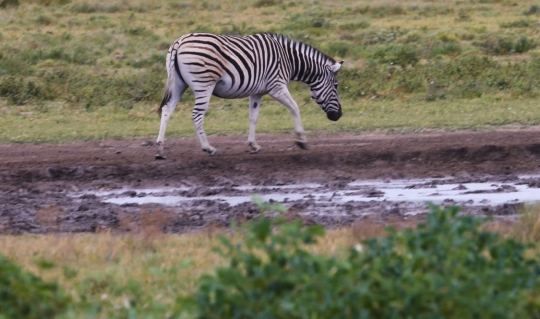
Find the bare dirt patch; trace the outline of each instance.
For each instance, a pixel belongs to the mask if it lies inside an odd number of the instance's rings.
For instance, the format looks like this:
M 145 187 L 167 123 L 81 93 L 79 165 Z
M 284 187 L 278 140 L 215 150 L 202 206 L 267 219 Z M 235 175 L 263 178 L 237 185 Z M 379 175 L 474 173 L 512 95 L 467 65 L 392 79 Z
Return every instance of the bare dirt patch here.
M 373 179 L 389 181 L 417 178 L 429 179 L 448 178 L 447 183 L 468 183 L 480 181 L 498 183 L 513 181 L 537 188 L 540 183 L 536 178 L 518 178 L 519 175 L 538 174 L 540 170 L 540 129 L 506 130 L 486 132 L 429 133 L 388 135 L 376 133 L 324 135 L 310 134 L 310 149 L 306 151 L 295 148 L 292 135 L 258 135 L 264 153 L 251 155 L 244 136 L 210 136 L 211 143 L 218 148 L 220 156 L 211 157 L 200 151 L 196 138 L 172 139 L 166 145 L 167 161 L 154 161 L 155 148 L 150 140 L 143 139 L 82 142 L 56 145 L 0 144 L 0 232 L 9 233 L 34 232 L 80 232 L 110 229 L 117 231 L 141 231 L 148 223 L 170 232 L 183 232 L 201 228 L 227 226 L 233 219 L 242 222 L 260 214 L 253 203 L 231 204 L 225 201 L 212 199 L 217 195 L 233 196 L 276 191 L 275 186 L 281 186 L 286 196 L 287 190 L 282 186 L 315 183 L 328 193 L 346 191 L 374 199 L 357 202 L 336 202 L 331 195 L 325 203 L 309 197 L 309 188 L 306 197 L 285 202 L 291 218 L 301 218 L 307 223 L 319 223 L 330 227 L 349 224 L 370 214 L 384 222 L 388 216 L 411 219 L 411 213 L 423 212 L 424 205 L 408 201 L 388 202 L 376 199 L 385 193 L 377 189 L 354 189 L 350 183 Z M 116 204 L 104 201 L 96 192 L 116 191 L 124 197 L 147 197 L 143 189 L 165 188 L 183 196 L 190 196 L 194 199 L 174 204 L 152 203 L 138 204 L 134 203 Z M 464 209 L 468 213 L 512 216 L 523 203 L 515 202 L 498 205 L 477 203 Z M 488 192 L 512 193 L 514 186 L 500 185 Z M 240 194 L 239 186 L 258 186 L 258 190 L 248 189 Z

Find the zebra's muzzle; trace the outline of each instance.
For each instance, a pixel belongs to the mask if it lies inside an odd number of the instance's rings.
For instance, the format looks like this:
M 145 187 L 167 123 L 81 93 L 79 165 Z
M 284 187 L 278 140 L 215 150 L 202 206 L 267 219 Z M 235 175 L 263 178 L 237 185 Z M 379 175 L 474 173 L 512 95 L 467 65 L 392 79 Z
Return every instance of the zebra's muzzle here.
M 340 110 L 338 111 L 331 111 L 327 112 L 327 118 L 332 121 L 337 121 L 342 115 L 342 111 Z

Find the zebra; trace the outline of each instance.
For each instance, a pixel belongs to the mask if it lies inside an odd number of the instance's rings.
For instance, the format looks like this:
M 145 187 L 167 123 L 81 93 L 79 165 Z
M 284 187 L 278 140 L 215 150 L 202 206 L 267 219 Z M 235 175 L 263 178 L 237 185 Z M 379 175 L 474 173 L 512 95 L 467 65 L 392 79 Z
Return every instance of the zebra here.
M 255 140 L 255 130 L 258 119 L 262 96 L 268 94 L 288 108 L 292 114 L 297 138 L 296 145 L 303 149 L 307 149 L 307 141 L 301 120 L 298 106 L 291 96 L 287 86 L 290 81 L 300 81 L 305 83 L 311 88 L 311 98 L 326 112 L 328 120 L 337 121 L 342 115 L 336 75 L 344 61 L 337 62 L 332 58 L 309 45 L 283 35 L 266 33 L 244 36 L 219 35 L 207 33 L 190 33 L 182 36 L 170 46 L 166 59 L 166 67 L 168 75 L 165 92 L 158 112 L 161 118 L 159 133 L 156 142 L 157 146 L 156 159 L 165 159 L 163 149 L 166 127 L 177 104 L 188 87 L 194 91 L 195 104 L 192 114 L 192 120 L 203 151 L 211 155 L 217 155 L 217 149 L 209 144 L 203 128 L 203 120 L 212 95 L 222 98 L 232 99 L 249 97 L 249 122 L 248 144 L 251 153 L 258 153 L 262 150 Z

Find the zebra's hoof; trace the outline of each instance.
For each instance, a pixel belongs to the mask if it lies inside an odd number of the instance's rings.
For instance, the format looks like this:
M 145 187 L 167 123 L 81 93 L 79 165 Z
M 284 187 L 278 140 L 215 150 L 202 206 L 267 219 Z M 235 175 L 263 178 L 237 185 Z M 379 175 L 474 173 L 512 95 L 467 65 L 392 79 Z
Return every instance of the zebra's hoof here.
M 308 147 L 307 142 L 297 140 L 295 143 L 298 147 L 304 150 L 308 150 Z
M 257 154 L 262 153 L 262 149 L 260 148 L 258 149 L 252 149 L 250 152 L 250 154 Z
M 165 160 L 166 158 L 166 157 L 160 154 L 156 154 L 155 156 L 155 160 Z
M 213 148 L 203 148 L 202 151 L 206 153 L 210 156 L 217 156 L 218 154 L 217 149 Z
M 203 151 L 207 153 L 210 156 L 217 156 L 219 155 L 217 149 L 213 148 L 212 149 L 208 148 L 203 148 Z

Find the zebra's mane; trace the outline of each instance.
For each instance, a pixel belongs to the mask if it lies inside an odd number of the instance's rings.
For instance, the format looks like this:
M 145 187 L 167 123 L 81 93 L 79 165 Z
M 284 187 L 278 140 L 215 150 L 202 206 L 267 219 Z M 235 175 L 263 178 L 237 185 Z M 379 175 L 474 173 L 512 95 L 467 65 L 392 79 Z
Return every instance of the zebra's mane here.
M 332 65 L 336 63 L 335 59 L 329 56 L 317 49 L 305 43 L 300 41 L 281 34 L 265 33 L 275 39 L 280 43 L 286 47 L 289 47 L 293 49 L 303 53 L 310 57 L 318 60 L 323 63 L 328 65 Z

